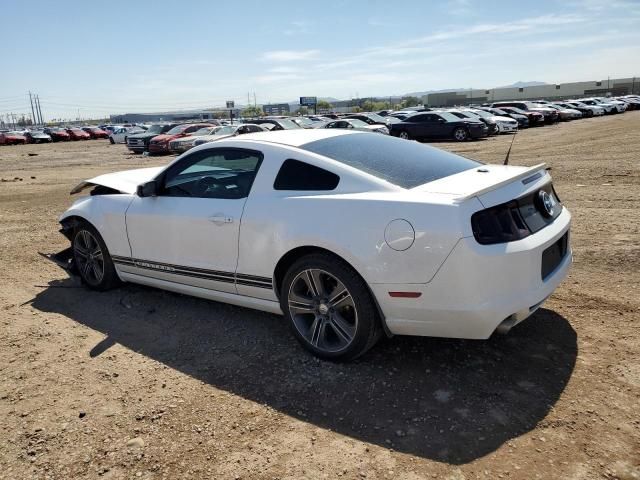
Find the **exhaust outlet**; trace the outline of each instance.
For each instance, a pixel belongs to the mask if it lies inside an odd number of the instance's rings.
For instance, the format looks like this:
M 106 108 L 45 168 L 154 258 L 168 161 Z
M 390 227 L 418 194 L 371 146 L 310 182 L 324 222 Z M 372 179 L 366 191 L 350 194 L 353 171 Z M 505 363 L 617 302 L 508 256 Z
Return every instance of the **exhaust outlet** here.
M 501 322 L 496 329 L 495 332 L 503 335 L 508 333 L 511 329 L 517 322 L 516 321 L 515 315 L 511 315 Z

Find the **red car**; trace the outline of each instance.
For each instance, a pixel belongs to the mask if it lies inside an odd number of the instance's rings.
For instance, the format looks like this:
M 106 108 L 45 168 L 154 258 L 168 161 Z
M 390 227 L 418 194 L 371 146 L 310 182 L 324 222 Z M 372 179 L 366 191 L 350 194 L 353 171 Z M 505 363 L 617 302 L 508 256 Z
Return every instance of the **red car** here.
M 70 128 L 66 129 L 66 131 L 69 135 L 71 140 L 87 140 L 91 138 L 89 134 L 81 129 L 77 128 Z
M 55 127 L 53 128 L 45 128 L 44 133 L 48 134 L 52 139 L 53 142 L 64 141 L 70 141 L 70 135 L 64 129 Z
M 109 134 L 105 131 L 97 127 L 84 127 L 81 129 L 85 132 L 89 134 L 91 139 L 96 139 L 103 138 L 105 139 L 109 137 Z
M 148 149 L 149 153 L 156 154 L 169 153 L 169 142 L 175 139 L 189 136 L 196 131 L 202 128 L 217 126 L 212 124 L 199 124 L 184 124 L 176 126 L 164 134 L 158 135 L 154 137 L 150 140 Z
M 19 132 L 12 132 L 0 133 L 0 145 L 6 145 L 27 144 L 27 138 Z

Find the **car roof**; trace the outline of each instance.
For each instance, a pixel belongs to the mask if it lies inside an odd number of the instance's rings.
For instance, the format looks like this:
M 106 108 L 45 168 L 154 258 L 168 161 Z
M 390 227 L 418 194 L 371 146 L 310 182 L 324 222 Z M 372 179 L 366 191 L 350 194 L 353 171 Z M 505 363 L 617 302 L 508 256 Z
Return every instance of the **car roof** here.
M 285 130 L 266 132 L 251 133 L 242 135 L 235 138 L 242 141 L 249 140 L 280 144 L 295 147 L 300 147 L 309 143 L 316 141 L 343 135 L 348 135 L 357 134 L 356 132 L 352 132 L 328 129 L 295 129 L 293 130 Z

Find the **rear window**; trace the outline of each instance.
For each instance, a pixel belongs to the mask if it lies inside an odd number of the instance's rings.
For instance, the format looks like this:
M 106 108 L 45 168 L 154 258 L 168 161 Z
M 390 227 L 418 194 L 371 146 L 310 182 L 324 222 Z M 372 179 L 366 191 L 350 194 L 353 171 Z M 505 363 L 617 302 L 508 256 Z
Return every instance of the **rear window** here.
M 340 179 L 338 175 L 318 167 L 293 159 L 288 159 L 283 164 L 274 182 L 274 190 L 320 191 L 330 191 L 336 188 Z
M 305 150 L 328 157 L 404 188 L 413 188 L 426 183 L 477 167 L 480 163 L 445 151 L 416 142 L 380 135 L 373 135 L 365 133 L 355 133 L 314 141 L 300 147 Z

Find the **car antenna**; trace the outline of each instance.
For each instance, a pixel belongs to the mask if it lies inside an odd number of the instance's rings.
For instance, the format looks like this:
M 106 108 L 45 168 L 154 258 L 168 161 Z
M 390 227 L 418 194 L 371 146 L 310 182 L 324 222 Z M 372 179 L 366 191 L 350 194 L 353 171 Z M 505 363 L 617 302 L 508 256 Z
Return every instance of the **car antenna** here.
M 509 158 L 510 154 L 517 132 L 516 131 L 513 135 L 511 143 L 505 158 L 503 165 L 508 165 Z

